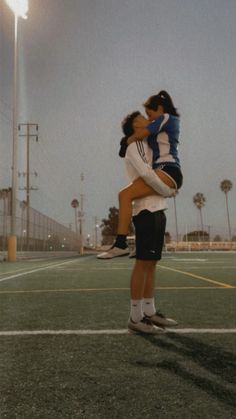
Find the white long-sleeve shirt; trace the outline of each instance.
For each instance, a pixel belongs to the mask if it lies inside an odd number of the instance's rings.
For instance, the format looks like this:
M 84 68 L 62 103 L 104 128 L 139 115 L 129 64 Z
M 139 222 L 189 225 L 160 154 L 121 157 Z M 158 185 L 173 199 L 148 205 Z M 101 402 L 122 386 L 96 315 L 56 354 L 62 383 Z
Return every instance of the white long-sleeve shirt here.
M 125 164 L 128 177 L 132 183 L 136 178 L 141 177 L 155 190 L 160 189 L 160 181 L 158 177 L 152 169 L 151 165 L 152 163 L 152 151 L 148 145 L 146 139 L 141 141 L 133 142 L 128 147 L 126 151 L 125 160 Z M 145 209 L 149 210 L 150 212 L 154 212 L 160 210 L 166 209 L 168 208 L 166 200 L 163 196 L 157 195 L 152 195 L 144 198 L 136 199 L 133 204 L 133 215 L 137 215 L 141 211 Z

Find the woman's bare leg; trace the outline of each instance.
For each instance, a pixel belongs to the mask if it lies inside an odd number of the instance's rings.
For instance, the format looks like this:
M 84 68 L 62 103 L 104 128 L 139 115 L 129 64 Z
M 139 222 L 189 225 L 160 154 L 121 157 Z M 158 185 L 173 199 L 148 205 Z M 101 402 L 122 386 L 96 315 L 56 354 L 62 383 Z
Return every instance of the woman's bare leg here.
M 127 187 L 120 191 L 119 196 L 119 209 L 118 234 L 121 235 L 127 235 L 132 216 L 132 202 L 134 199 L 143 198 L 152 195 L 158 195 L 150 186 L 146 184 L 142 178 L 138 178 L 131 184 L 127 186 Z M 176 188 L 174 182 L 172 182 L 171 178 L 162 171 L 156 168 L 155 173 L 160 177 L 163 182 L 172 188 Z

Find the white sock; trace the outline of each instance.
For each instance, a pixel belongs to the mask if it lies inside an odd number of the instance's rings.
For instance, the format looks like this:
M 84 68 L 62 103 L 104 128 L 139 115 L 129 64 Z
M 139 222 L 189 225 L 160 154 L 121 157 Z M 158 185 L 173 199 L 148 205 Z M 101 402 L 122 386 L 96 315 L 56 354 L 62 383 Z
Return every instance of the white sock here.
M 142 300 L 135 300 L 131 299 L 131 306 L 130 317 L 132 321 L 136 323 L 140 321 L 141 321 L 144 316 L 142 308 Z
M 154 297 L 152 298 L 144 298 L 143 301 L 143 311 L 145 315 L 149 316 L 153 316 L 156 312 L 155 302 Z

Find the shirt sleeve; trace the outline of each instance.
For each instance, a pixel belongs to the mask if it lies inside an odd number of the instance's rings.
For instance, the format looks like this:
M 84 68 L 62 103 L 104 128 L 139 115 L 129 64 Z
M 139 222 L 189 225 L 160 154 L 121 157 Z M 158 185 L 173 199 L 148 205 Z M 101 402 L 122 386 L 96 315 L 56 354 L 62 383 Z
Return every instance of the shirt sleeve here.
M 167 122 L 169 118 L 169 114 L 164 114 L 162 115 L 148 125 L 146 127 L 152 135 L 156 135 L 160 132 L 163 127 Z
M 144 147 L 142 141 L 137 141 L 130 144 L 127 149 L 126 153 L 126 157 L 132 165 L 136 171 L 139 177 L 143 178 L 146 183 L 153 188 L 155 192 L 165 197 L 172 196 L 174 190 L 165 184 L 156 174 L 148 162 L 147 158 L 145 154 Z

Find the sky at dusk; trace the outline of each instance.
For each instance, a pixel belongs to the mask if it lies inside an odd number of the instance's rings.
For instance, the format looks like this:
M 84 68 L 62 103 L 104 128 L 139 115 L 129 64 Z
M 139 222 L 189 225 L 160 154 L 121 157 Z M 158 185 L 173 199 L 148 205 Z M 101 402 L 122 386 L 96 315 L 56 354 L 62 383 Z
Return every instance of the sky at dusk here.
M 39 142 L 31 141 L 31 171 L 39 173 L 36 180 L 32 175 L 32 181 L 39 189 L 31 194 L 31 206 L 66 225 L 75 221 L 70 202 L 84 193 L 85 232 L 93 234 L 95 216 L 100 219 L 107 217 L 109 207 L 118 206 L 117 192 L 127 184 L 123 160 L 118 157 L 119 142 L 122 135 L 120 124 L 125 115 L 135 110 L 143 111 L 142 104 L 149 96 L 163 89 L 169 92 L 181 115 L 180 155 L 184 177 L 184 184 L 177 198 L 177 210 L 179 231 L 184 234 L 186 230 L 200 228 L 199 212 L 193 205 L 192 196 L 199 191 L 206 196 L 206 204 L 203 210 L 203 222 L 207 229 L 227 237 L 227 224 L 225 198 L 220 189 L 220 182 L 224 179 L 230 179 L 234 185 L 229 195 L 229 204 L 232 232 L 236 236 L 236 4 L 235 0 L 124 0 L 29 0 L 28 19 L 19 21 L 19 122 L 33 122 L 39 124 Z M 4 1 L 0 1 L 0 189 L 11 185 L 12 115 L 13 45 L 14 21 L 13 16 Z M 174 200 L 168 199 L 167 229 L 175 236 Z M 25 155 L 24 140 L 19 139 L 19 171 L 25 171 Z M 84 174 L 83 187 L 80 180 L 80 173 Z M 19 198 L 24 199 L 21 192 Z

